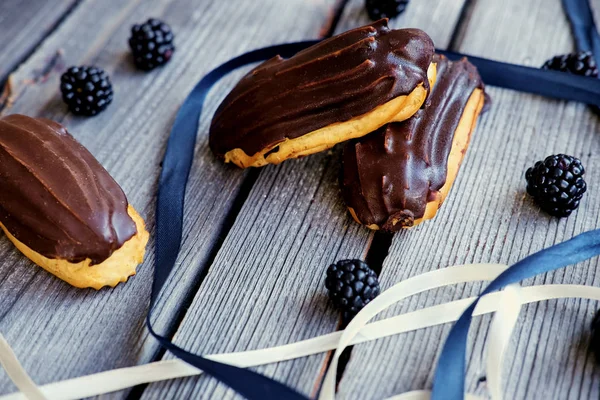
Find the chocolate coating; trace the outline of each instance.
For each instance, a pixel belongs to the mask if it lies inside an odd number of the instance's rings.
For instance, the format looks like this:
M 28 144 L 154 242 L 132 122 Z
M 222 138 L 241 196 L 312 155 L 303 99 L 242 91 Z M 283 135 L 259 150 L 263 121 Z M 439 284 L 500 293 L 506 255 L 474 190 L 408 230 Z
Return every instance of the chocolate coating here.
M 89 258 L 93 264 L 101 263 L 137 232 L 136 225 L 127 212 L 128 203 L 125 195 L 120 187 L 89 151 L 76 141 L 62 125 L 51 120 L 34 118 L 21 115 L 11 115 L 0 119 L 0 221 L 16 239 L 47 258 L 65 260 L 76 263 Z
M 386 20 L 381 20 L 370 25 L 355 29 L 323 41 L 286 60 L 278 56 L 260 65 L 244 77 L 221 103 L 212 121 L 209 141 L 212 151 L 219 157 L 236 148 L 241 148 L 247 155 L 253 155 L 288 138 L 292 139 L 332 124 L 346 121 L 363 114 L 399 96 L 409 94 L 421 83 L 428 89 L 427 71 L 434 53 L 432 40 L 423 31 L 416 29 L 389 30 Z
M 476 68 L 465 59 L 453 63 L 443 56 L 435 55 L 434 60 L 437 64 L 437 79 L 425 107 L 408 120 L 400 123 L 391 123 L 362 138 L 349 142 L 344 149 L 341 187 L 347 206 L 353 208 L 360 222 L 367 225 L 375 224 L 386 230 L 398 230 L 403 226 L 412 226 L 414 220 L 423 217 L 427 202 L 435 200 L 437 193 L 446 183 L 448 157 L 451 151 L 454 134 L 469 98 L 476 88 L 484 88 Z M 391 221 L 395 219 L 399 221 L 395 226 Z

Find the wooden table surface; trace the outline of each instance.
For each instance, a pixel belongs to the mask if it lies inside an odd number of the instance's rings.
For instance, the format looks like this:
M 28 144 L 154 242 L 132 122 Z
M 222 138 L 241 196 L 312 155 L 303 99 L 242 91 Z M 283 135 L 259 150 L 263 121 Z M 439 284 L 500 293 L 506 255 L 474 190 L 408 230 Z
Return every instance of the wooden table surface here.
M 481 119 L 457 181 L 436 219 L 392 236 L 373 233 L 351 221 L 341 200 L 337 180 L 340 161 L 339 149 L 275 166 L 245 171 L 218 162 L 208 150 L 207 129 L 216 106 L 244 71 L 238 71 L 218 85 L 207 100 L 186 197 L 184 240 L 176 268 L 162 295 L 156 313 L 158 327 L 182 347 L 204 354 L 270 347 L 338 330 L 341 320 L 328 301 L 323 282 L 326 265 L 342 258 L 366 257 L 380 270 L 383 288 L 420 273 L 446 266 L 471 262 L 511 263 L 544 247 L 599 226 L 600 206 L 600 119 L 583 106 L 490 87 L 494 107 Z M 0 83 L 8 79 L 1 114 L 22 113 L 59 120 L 95 155 L 121 185 L 154 234 L 154 209 L 159 165 L 176 111 L 195 83 L 214 66 L 245 51 L 275 43 L 318 37 L 369 23 L 362 0 L 56 0 L 0 1 Z M 76 290 L 32 264 L 2 236 L 0 244 L 0 329 L 33 379 L 40 384 L 169 357 L 144 330 L 154 259 L 152 237 L 145 262 L 127 284 L 103 291 Z M 437 47 L 535 67 L 553 55 L 572 51 L 574 44 L 559 0 L 413 0 L 404 14 L 390 23 L 394 27 L 417 27 L 429 32 Z M 588 353 L 589 325 L 598 303 L 570 298 L 525 306 L 510 345 L 504 383 L 507 399 L 596 399 L 600 397 L 600 371 Z M 341 399 L 378 399 L 411 390 L 431 387 L 434 364 L 450 326 L 446 324 L 355 346 L 343 373 L 338 392 Z M 582 158 L 590 190 L 577 213 L 561 221 L 544 215 L 524 194 L 524 170 L 536 160 L 561 151 Z M 67 66 L 94 63 L 109 72 L 115 89 L 115 101 L 105 112 L 94 118 L 73 117 L 59 98 L 58 81 Z M 130 25 L 154 16 L 170 23 L 176 35 L 176 54 L 168 66 L 145 74 L 133 68 L 127 44 Z M 236 394 L 207 376 L 163 382 L 103 397 L 113 399 L 234 398 Z M 256 369 L 314 397 L 331 354 L 322 354 Z M 475 318 L 470 334 L 467 391 L 485 396 L 484 351 L 490 316 Z M 452 286 L 410 298 L 384 314 L 388 316 L 479 293 L 482 283 Z M 524 282 L 600 285 L 597 259 Z M 0 374 L 0 395 L 15 389 L 3 370 Z M 593 0 L 596 13 L 600 18 L 600 2 Z

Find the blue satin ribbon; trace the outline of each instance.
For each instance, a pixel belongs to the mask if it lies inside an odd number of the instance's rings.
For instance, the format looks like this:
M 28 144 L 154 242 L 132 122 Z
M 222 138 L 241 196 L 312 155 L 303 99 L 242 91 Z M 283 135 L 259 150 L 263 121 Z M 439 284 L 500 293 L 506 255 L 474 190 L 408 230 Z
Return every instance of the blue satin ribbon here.
M 285 399 L 297 400 L 306 398 L 294 390 L 274 380 L 248 370 L 209 360 L 179 347 L 153 329 L 151 321 L 152 313 L 159 294 L 174 266 L 181 246 L 185 190 L 192 163 L 198 127 L 204 101 L 210 89 L 218 80 L 239 67 L 271 58 L 277 55 L 288 57 L 318 42 L 315 40 L 278 45 L 259 49 L 239 56 L 215 68 L 199 82 L 188 96 L 178 112 L 168 140 L 159 181 L 156 216 L 156 258 L 150 308 L 146 321 L 148 329 L 161 345 L 183 360 L 222 382 L 247 398 L 256 400 Z M 489 84 L 566 100 L 572 100 L 600 105 L 600 80 L 497 62 L 476 57 L 468 57 L 478 68 L 484 81 Z M 464 361 L 464 345 L 443 359 L 453 364 L 455 358 L 462 359 L 459 380 L 463 379 Z M 462 54 L 440 51 L 451 58 L 462 57 Z M 463 384 L 456 387 L 456 393 L 462 393 Z M 461 329 L 456 335 L 460 344 Z
M 543 96 L 561 100 L 570 100 L 600 106 L 600 80 L 551 70 L 545 70 L 506 63 L 444 50 L 435 50 L 440 53 L 454 60 L 464 57 L 468 58 L 470 62 L 476 66 L 485 84 Z

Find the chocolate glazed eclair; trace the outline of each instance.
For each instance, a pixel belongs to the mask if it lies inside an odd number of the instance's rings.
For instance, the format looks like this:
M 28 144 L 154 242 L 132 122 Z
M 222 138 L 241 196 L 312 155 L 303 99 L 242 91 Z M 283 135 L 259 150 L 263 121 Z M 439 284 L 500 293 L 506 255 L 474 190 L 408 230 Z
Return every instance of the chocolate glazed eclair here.
M 484 105 L 484 86 L 476 68 L 465 59 L 453 63 L 442 56 L 435 55 L 434 61 L 437 65 L 437 80 L 425 106 L 410 119 L 401 123 L 391 123 L 365 137 L 348 143 L 344 148 L 341 184 L 343 195 L 350 212 L 356 221 L 371 228 L 392 231 L 413 226 L 423 221 L 434 217 L 448 193 L 456 177 L 478 117 Z
M 35 263 L 75 287 L 100 289 L 104 286 L 114 286 L 135 274 L 136 266 L 142 262 L 149 235 L 145 228 L 143 220 L 128 202 L 121 188 L 92 155 L 68 133 L 64 127 L 54 121 L 18 115 L 11 115 L 0 119 L 0 226 L 17 248 Z
M 258 66 L 242 79 L 220 105 L 212 121 L 209 140 L 212 151 L 226 162 L 232 162 L 243 168 L 277 164 L 287 159 L 299 157 L 326 150 L 338 143 L 365 135 L 392 121 L 402 121 L 412 116 L 423 104 L 429 92 L 430 83 L 435 81 L 435 65 L 431 63 L 434 52 L 433 42 L 423 31 L 416 29 L 390 30 L 386 19 L 352 30 L 321 42 L 286 60 L 276 57 Z

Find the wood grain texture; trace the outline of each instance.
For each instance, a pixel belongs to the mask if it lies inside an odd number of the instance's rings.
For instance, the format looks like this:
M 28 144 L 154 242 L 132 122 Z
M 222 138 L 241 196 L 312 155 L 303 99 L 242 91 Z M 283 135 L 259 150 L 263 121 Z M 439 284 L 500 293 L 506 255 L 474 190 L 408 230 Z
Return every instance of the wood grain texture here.
M 373 232 L 354 223 L 347 213 L 339 192 L 338 181 L 340 158 L 338 149 L 326 154 L 320 154 L 301 160 L 288 161 L 279 166 L 264 167 L 233 227 L 219 252 L 175 337 L 175 341 L 185 348 L 206 354 L 263 348 L 305 339 L 334 331 L 339 324 L 338 316 L 327 300 L 324 284 L 325 269 L 330 263 L 340 259 L 364 257 Z M 323 354 L 297 360 L 256 368 L 262 373 L 287 383 L 307 395 L 313 395 L 320 384 L 329 355 Z M 144 392 L 143 399 L 182 398 L 236 398 L 235 394 L 208 376 L 150 385 Z M 446 28 L 437 21 L 430 21 L 428 13 L 413 14 L 413 23 L 426 28 L 441 39 Z M 340 23 L 344 30 L 368 23 L 367 18 L 349 22 L 346 8 Z M 459 10 L 456 2 L 446 1 L 438 7 L 453 4 Z
M 477 262 L 512 263 L 538 250 L 598 226 L 600 175 L 594 172 L 599 168 L 597 155 L 600 151 L 599 120 L 585 105 L 555 101 L 502 89 L 488 88 L 493 102 L 491 111 L 482 117 L 454 188 L 435 220 L 396 235 L 383 268 L 382 283 L 384 287 L 430 270 L 457 264 Z M 580 300 L 559 300 L 530 305 L 523 309 L 509 350 L 504 378 L 507 399 L 591 399 L 600 397 L 600 374 L 587 350 L 591 317 L 598 306 L 596 302 Z M 554 55 L 571 51 L 573 43 L 560 3 L 541 0 L 472 1 L 458 39 L 458 51 L 537 67 Z M 377 341 L 355 347 L 339 389 L 340 399 L 377 399 L 415 389 L 430 388 L 436 359 L 451 325 L 447 324 Z M 580 157 L 586 168 L 589 190 L 579 210 L 567 219 L 557 220 L 541 212 L 525 193 L 524 171 L 537 160 L 560 151 Z M 471 328 L 469 345 L 467 391 L 485 396 L 485 341 L 491 317 L 477 317 Z M 415 296 L 384 313 L 385 317 L 476 294 L 481 291 L 483 284 L 457 285 Z M 600 285 L 597 259 L 587 262 L 530 280 L 522 284 L 566 283 Z
M 81 0 L 58 0 L 54 1 L 40 0 L 28 0 L 25 5 L 22 0 L 3 0 L 0 4 L 0 37 L 4 39 L 0 53 L 0 82 L 4 81 L 7 76 L 46 36 L 59 22 L 63 16 L 74 8 Z
M 328 21 L 333 2 L 328 0 L 263 1 L 260 8 L 251 0 L 219 2 L 190 0 L 141 0 L 125 2 L 118 0 L 90 0 L 81 4 L 13 76 L 15 104 L 4 112 L 49 117 L 62 122 L 100 161 L 122 186 L 130 201 L 146 219 L 150 232 L 154 233 L 154 202 L 159 166 L 167 136 L 178 108 L 195 83 L 217 64 L 247 50 L 277 42 L 315 37 Z M 0 241 L 0 328 L 35 381 L 41 383 L 149 361 L 156 355 L 157 343 L 149 338 L 143 324 L 149 298 L 153 260 L 153 242 L 149 244 L 146 262 L 140 266 L 136 277 L 113 290 L 94 291 L 73 289 L 30 263 L 4 237 Z M 214 245 L 218 242 L 229 211 L 233 206 L 245 173 L 217 162 L 207 148 L 207 126 L 209 118 L 204 118 L 187 195 L 183 247 L 174 273 L 162 296 L 156 311 L 156 326 L 163 331 L 178 322 L 177 313 L 198 284 L 200 272 L 209 259 Z M 105 112 L 94 118 L 77 118 L 68 113 L 60 98 L 57 85 L 64 65 L 97 64 L 110 74 L 115 90 L 115 101 Z M 138 72 L 132 67 L 127 42 L 130 25 L 155 16 L 167 21 L 175 31 L 177 49 L 173 59 L 167 66 L 149 73 Z M 207 114 L 211 114 L 234 80 L 230 80 L 217 87 L 207 102 Z M 47 60 L 58 54 L 60 59 L 42 81 L 34 79 L 37 71 L 47 66 Z M 4 373 L 0 371 L 0 393 L 12 392 L 14 388 Z

